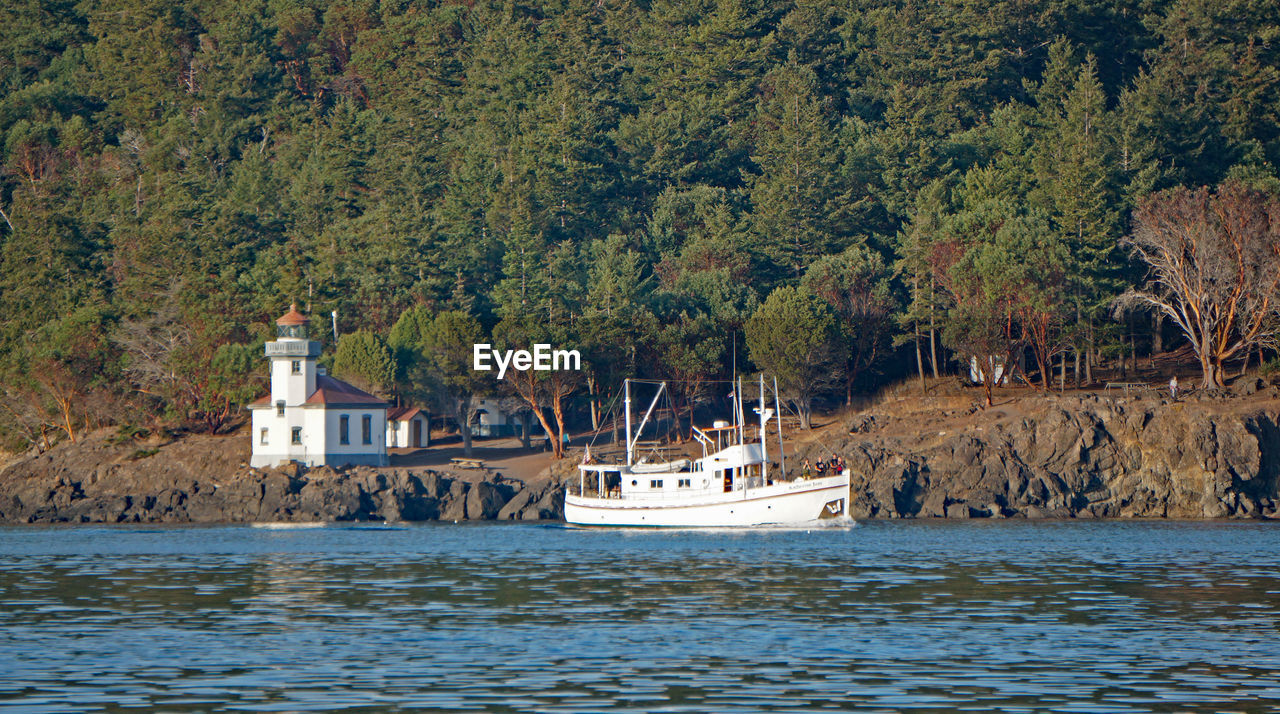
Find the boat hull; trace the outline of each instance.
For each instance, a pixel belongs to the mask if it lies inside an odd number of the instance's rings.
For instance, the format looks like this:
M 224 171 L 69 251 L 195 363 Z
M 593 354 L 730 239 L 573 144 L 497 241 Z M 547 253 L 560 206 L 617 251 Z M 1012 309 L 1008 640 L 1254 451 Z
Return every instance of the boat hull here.
M 735 527 L 801 523 L 845 515 L 849 489 L 847 475 L 782 483 L 771 486 L 696 499 L 605 499 L 565 494 L 565 519 L 568 524 L 588 526 L 657 527 Z

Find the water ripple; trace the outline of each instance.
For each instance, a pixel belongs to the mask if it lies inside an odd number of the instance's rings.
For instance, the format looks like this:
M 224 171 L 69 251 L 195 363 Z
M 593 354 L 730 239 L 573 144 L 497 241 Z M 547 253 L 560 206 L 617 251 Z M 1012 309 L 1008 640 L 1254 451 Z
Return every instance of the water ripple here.
M 342 708 L 513 711 L 790 711 L 950 709 L 1040 711 L 1258 710 L 1280 708 L 1280 530 L 1266 523 L 924 523 L 884 522 L 844 529 L 722 532 L 589 531 L 517 525 L 289 529 L 219 528 L 140 529 L 88 527 L 0 529 L 0 707 L 69 711 L 139 707 L 178 710 L 287 711 Z

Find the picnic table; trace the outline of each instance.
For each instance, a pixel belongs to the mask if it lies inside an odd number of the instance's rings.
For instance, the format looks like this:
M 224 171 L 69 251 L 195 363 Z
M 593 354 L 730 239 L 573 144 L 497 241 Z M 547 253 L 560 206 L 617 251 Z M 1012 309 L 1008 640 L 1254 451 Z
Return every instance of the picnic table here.
M 1103 390 L 1108 392 L 1112 389 L 1122 389 L 1127 395 L 1131 390 L 1148 390 L 1153 388 L 1149 385 L 1141 382 L 1106 382 Z
M 471 458 L 451 458 L 450 463 L 455 466 L 462 468 L 469 469 L 485 470 L 487 468 L 483 460 Z

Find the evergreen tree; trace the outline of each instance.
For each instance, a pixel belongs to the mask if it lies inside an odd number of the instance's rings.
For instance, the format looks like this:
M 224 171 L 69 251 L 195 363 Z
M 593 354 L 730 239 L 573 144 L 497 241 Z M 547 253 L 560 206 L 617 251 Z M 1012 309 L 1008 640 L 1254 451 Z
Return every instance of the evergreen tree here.
M 377 335 L 364 329 L 354 332 L 345 334 L 339 338 L 334 361 L 334 371 L 336 375 L 367 391 L 383 394 L 388 393 L 395 377 L 395 364 L 387 344 Z
M 837 355 L 838 326 L 832 310 L 828 304 L 805 290 L 789 287 L 780 287 L 773 292 L 746 324 L 746 337 L 751 361 L 764 371 L 776 377 L 781 393 L 791 404 L 800 418 L 802 428 L 810 429 L 813 399 L 840 376 L 840 361 Z
M 840 254 L 823 257 L 810 266 L 801 282 L 802 287 L 831 305 L 841 325 L 841 353 L 846 355 L 844 367 L 846 405 L 851 405 L 853 391 L 858 379 L 884 355 L 897 306 L 891 291 L 889 271 L 880 255 L 863 246 L 853 245 Z

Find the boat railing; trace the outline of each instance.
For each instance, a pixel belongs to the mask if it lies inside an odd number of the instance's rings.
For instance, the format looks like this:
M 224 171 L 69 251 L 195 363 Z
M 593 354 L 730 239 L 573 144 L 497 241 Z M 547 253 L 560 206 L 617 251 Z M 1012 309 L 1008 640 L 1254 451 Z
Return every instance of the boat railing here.
M 714 450 L 715 446 L 713 440 L 700 429 L 696 426 L 691 426 L 691 432 L 694 437 L 704 448 L 704 453 L 707 451 Z

